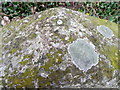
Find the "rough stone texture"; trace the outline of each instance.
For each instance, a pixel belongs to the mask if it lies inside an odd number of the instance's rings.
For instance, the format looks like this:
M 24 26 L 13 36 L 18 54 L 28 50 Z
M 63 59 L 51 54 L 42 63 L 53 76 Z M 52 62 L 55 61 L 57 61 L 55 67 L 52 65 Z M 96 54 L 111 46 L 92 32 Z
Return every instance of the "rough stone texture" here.
M 27 17 L 19 21 L 15 21 L 2 28 L 2 58 L 0 58 L 1 62 L 0 67 L 1 72 L 0 76 L 3 78 L 1 86 L 6 87 L 14 87 L 18 88 L 22 87 L 37 88 L 37 87 L 42 88 L 57 88 L 55 87 L 64 88 L 83 88 L 92 87 L 97 88 L 95 87 L 101 88 L 105 87 L 112 88 L 117 88 L 119 80 L 118 77 L 118 49 L 118 25 L 114 23 L 108 21 L 85 15 L 79 12 L 63 8 L 54 8 L 43 11 L 32 16 Z M 113 34 L 111 37 L 107 38 L 102 33 L 98 31 L 97 27 L 101 25 L 110 29 L 108 31 L 112 32 Z M 78 40 L 80 40 L 73 48 L 73 49 L 67 48 L 74 44 Z M 90 67 L 88 69 L 83 65 L 87 65 Z M 82 54 L 84 56 L 78 56 Z M 76 52 L 78 52 L 77 54 L 76 56 Z M 82 43 L 81 41 L 84 40 Z

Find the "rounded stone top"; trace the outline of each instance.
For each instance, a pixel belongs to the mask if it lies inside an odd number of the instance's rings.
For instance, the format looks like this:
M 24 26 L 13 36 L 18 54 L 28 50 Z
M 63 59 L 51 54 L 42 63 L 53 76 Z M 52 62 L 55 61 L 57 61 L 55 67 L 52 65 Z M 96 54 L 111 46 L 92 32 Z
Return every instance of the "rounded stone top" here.
M 117 25 L 113 23 L 105 21 L 94 17 L 91 17 L 77 11 L 59 7 L 60 8 L 52 8 L 35 14 L 22 19 L 23 20 L 17 20 L 1 28 L 2 30 L 1 34 L 2 38 L 0 44 L 2 44 L 0 48 L 2 48 L 0 62 L 0 76 L 3 77 L 4 87 L 15 88 L 15 87 L 22 88 L 28 87 L 29 88 L 52 88 L 50 87 L 57 88 L 67 87 L 69 88 L 73 86 L 77 87 L 95 87 L 99 86 L 102 87 L 107 86 L 105 87 L 110 87 L 109 85 L 116 87 L 116 81 L 117 83 L 116 76 L 113 71 L 118 69 L 118 47 L 117 49 L 118 41 L 118 36 L 117 38 L 118 32 Z M 107 38 L 112 36 L 114 34 L 114 38 Z M 99 26 L 103 24 L 105 26 Z

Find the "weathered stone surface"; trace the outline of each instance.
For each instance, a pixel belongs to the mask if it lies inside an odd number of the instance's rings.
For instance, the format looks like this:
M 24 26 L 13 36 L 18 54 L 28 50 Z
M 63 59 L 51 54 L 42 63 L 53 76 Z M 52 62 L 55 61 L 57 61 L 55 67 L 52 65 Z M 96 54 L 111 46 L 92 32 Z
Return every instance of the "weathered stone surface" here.
M 112 88 L 112 87 L 117 88 L 118 86 L 118 57 L 118 28 L 117 24 L 108 21 L 85 15 L 79 12 L 63 8 L 53 8 L 47 10 L 25 18 L 19 21 L 15 21 L 2 28 L 2 58 L 0 58 L 3 63 L 0 64 L 1 65 L 0 70 L 2 70 L 0 76 L 3 77 L 2 84 L 5 87 L 17 87 L 17 88 L 21 87 L 38 88 L 36 87 L 45 88 L 43 87 L 52 88 L 58 87 L 63 88 L 70 88 L 74 87 L 77 88 L 86 87 L 84 88 L 91 87 L 101 87 L 101 88 L 105 87 Z M 108 34 L 107 32 L 108 29 Z

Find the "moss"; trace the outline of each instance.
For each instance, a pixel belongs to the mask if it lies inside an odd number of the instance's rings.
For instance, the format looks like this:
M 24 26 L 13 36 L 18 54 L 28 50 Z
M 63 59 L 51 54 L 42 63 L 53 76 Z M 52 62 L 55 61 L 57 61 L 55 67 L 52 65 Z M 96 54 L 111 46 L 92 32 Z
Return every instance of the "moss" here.
M 28 58 L 32 58 L 33 56 L 33 54 L 28 54 L 23 57 L 24 59 Z
M 76 38 L 70 37 L 68 41 L 68 42 L 72 42 L 76 40 L 74 39 Z
M 115 46 L 104 46 L 105 51 L 102 53 L 105 53 L 107 57 L 108 55 L 108 57 L 111 61 L 112 64 L 115 69 L 118 69 L 119 68 L 118 61 L 120 56 L 114 54 L 117 53 L 118 55 L 118 48 Z
M 52 11 L 51 12 L 49 11 L 49 12 L 44 12 L 44 14 L 41 13 L 41 17 L 39 19 L 36 20 L 36 22 L 39 21 L 43 20 L 56 14 Z M 50 12 L 50 13 L 49 12 Z
M 65 71 L 62 71 L 59 70 L 55 71 L 51 71 L 51 72 L 48 77 L 49 78 L 40 77 L 42 76 L 37 77 L 37 78 L 39 82 L 38 81 L 39 85 L 39 88 L 43 88 L 48 87 L 46 88 L 52 87 L 52 83 L 56 84 L 54 85 L 59 85 L 59 81 L 63 78 L 63 74 L 64 75 L 69 72 L 71 72 L 69 70 Z
M 103 75 L 107 77 L 108 79 L 112 79 L 112 76 L 113 70 L 109 68 L 104 68 L 103 71 Z
M 49 71 L 49 68 L 53 66 L 54 64 L 52 63 L 55 63 L 55 60 L 48 60 L 50 61 L 46 62 L 44 66 L 41 66 L 42 69 L 43 67 L 45 71 Z
M 48 57 L 49 61 L 44 64 L 46 65 L 40 67 L 45 69 L 45 71 L 49 71 L 49 68 L 55 65 L 56 64 L 58 64 L 62 62 L 63 61 L 62 56 L 59 56 L 59 54 L 63 54 L 63 52 L 59 50 L 55 51 L 53 50 L 49 50 L 51 51 L 45 55 Z M 54 52 L 53 54 L 50 54 L 50 52 Z M 55 61 L 58 60 L 58 62 Z
M 30 20 L 32 21 L 27 22 L 27 23 L 22 25 L 20 28 L 20 30 L 25 30 L 25 28 L 29 26 L 31 24 L 35 22 L 36 22 L 46 19 L 46 18 L 51 16 L 50 14 L 50 16 L 46 14 L 42 15 L 39 19 L 35 20 L 34 18 L 32 19 Z M 22 19 L 21 24 L 23 21 Z
M 11 86 L 16 85 L 16 88 L 29 87 L 30 88 L 32 84 L 32 78 L 28 77 L 30 78 L 18 79 L 20 78 L 15 78 L 13 82 L 11 82 L 13 83 L 8 85 L 11 87 L 13 87 Z
M 28 37 L 28 39 L 32 39 L 37 37 L 37 34 L 33 33 L 31 33 Z
M 22 75 L 23 77 L 32 76 L 32 70 L 30 69 L 26 69 L 26 70 Z
M 65 27 L 65 30 L 69 30 L 69 28 L 67 24 Z
M 119 56 L 114 54 L 117 53 L 118 55 L 118 48 L 116 46 L 112 46 L 102 45 L 102 47 L 98 46 L 102 43 L 100 41 L 96 36 L 95 34 L 94 36 L 87 37 L 91 40 L 89 41 L 93 41 L 92 42 L 99 50 L 100 54 L 105 54 L 110 60 L 112 64 L 115 69 L 118 69 L 119 64 L 118 66 L 118 60 Z M 100 37 L 99 36 L 99 38 L 100 38 Z
M 40 21 L 48 17 L 46 15 L 42 15 L 38 20 L 35 21 Z
M 35 22 L 37 22 L 47 18 L 48 17 L 53 16 L 55 14 L 52 10 L 50 13 L 46 13 L 42 14 L 41 12 L 41 17 L 38 19 L 34 19 L 36 18 L 32 16 L 24 18 L 23 20 L 11 22 L 11 23 L 3 27 L 4 30 L 3 30 L 5 33 L 5 29 L 8 30 L 9 30 L 16 31 L 14 30 L 16 27 L 17 29 L 19 25 L 20 27 L 19 26 L 20 30 L 19 28 L 19 31 L 18 31 L 17 30 L 16 33 L 20 33 L 19 32 L 20 31 L 24 31 L 26 27 L 27 27 L 31 24 Z M 25 19 L 29 19 L 29 22 L 22 24 L 21 27 L 20 24 L 24 22 Z M 14 26 L 13 30 L 12 28 L 9 27 Z
M 12 31 L 16 31 L 14 29 L 18 26 L 20 26 L 18 25 L 22 22 L 21 21 L 15 22 L 15 21 L 8 24 L 3 27 L 4 31 L 6 29 Z M 12 30 L 11 26 L 15 26 L 14 27 Z
M 24 66 L 25 65 L 28 63 L 28 60 L 24 60 L 26 61 L 19 62 L 20 64 Z
M 11 54 L 14 54 L 17 50 L 18 49 L 14 48 L 11 50 Z
M 107 59 L 109 59 L 111 63 L 114 68 L 115 69 L 119 69 L 119 62 L 118 64 L 120 56 L 116 55 L 115 54 L 115 53 L 118 54 L 118 48 L 115 46 L 110 46 L 104 45 L 102 49 L 100 51 L 101 54 L 103 54 L 107 56 Z
M 100 46 L 99 46 L 101 43 L 100 38 L 99 40 L 100 36 L 99 38 L 97 37 L 95 36 L 97 35 L 93 35 L 88 37 L 91 42 L 98 48 L 100 49 Z
M 19 79 L 15 79 L 14 82 L 16 84 L 21 83 L 21 80 Z
M 102 80 L 103 74 L 101 72 L 91 75 L 92 80 L 101 81 Z
M 54 33 L 54 36 L 56 36 L 61 39 L 64 43 L 67 43 L 65 39 L 66 36 L 65 35 L 61 35 L 57 33 Z
M 32 83 L 32 78 L 30 77 L 28 78 L 26 78 L 22 79 L 22 85 L 26 87 L 31 87 Z
M 8 42 L 13 40 L 16 35 L 16 32 L 14 30 L 11 36 L 12 37 L 7 38 L 9 37 L 5 37 L 6 39 L 1 40 L 5 43 L 9 43 Z
M 112 79 L 114 69 L 110 67 L 109 67 L 108 63 L 107 63 L 103 61 L 99 61 L 99 65 L 101 66 L 102 65 L 101 69 L 102 73 L 102 75 L 107 77 L 109 80 Z
M 71 71 L 67 69 L 65 70 L 67 71 L 55 70 L 57 71 L 52 71 L 50 75 L 49 73 L 49 80 L 48 81 L 53 83 L 57 85 L 55 86 L 58 86 L 59 88 L 60 82 L 65 75 Z M 67 81 L 68 81 L 68 80 L 67 79 Z
M 34 80 L 38 79 L 36 78 L 38 71 L 37 73 L 38 69 L 34 68 L 31 69 L 29 68 L 27 69 L 26 70 L 24 73 L 20 73 L 19 75 L 15 76 L 13 75 L 15 74 L 11 74 L 14 76 L 10 76 L 11 77 L 7 76 L 6 79 L 9 79 L 7 80 L 11 82 L 9 83 L 6 84 L 11 88 L 14 86 L 12 85 L 16 85 L 17 88 L 27 87 L 31 88 L 29 87 L 34 87 L 33 83 L 33 79 Z
M 47 88 L 45 87 L 49 88 L 51 83 L 49 78 L 44 78 L 40 76 L 38 77 L 39 83 L 39 88 Z
M 27 24 L 22 24 L 21 28 L 20 26 L 20 31 L 24 31 L 26 27 L 27 27 L 35 21 L 33 18 L 32 20 L 26 23 Z M 23 22 L 22 20 L 21 23 Z
M 88 28 L 92 29 L 92 25 L 93 26 L 90 22 L 86 21 L 84 22 L 82 22 L 82 24 L 84 27 L 90 29 Z
M 72 14 L 72 11 L 70 10 L 65 12 L 68 14 Z
M 65 38 L 61 38 L 62 41 L 65 41 Z

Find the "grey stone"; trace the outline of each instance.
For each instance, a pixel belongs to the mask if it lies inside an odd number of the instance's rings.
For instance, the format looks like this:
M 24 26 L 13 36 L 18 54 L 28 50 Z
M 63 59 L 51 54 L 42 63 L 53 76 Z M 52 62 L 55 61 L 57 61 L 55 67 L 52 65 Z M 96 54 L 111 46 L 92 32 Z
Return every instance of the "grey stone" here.
M 0 76 L 2 79 L 2 83 L 0 87 L 21 88 L 33 88 L 37 87 L 44 88 L 73 88 L 71 87 L 78 88 L 95 88 L 99 87 L 101 88 L 105 87 L 110 88 L 118 88 L 118 80 L 117 78 L 119 70 L 118 59 L 118 44 L 118 25 L 114 23 L 101 19 L 89 16 L 79 12 L 64 8 L 58 7 L 60 8 L 54 8 L 43 11 L 34 15 L 29 16 L 23 19 L 12 22 L 5 26 L 1 28 L 1 40 L 2 48 L 1 46 L 2 51 L 1 52 L 2 58 L 0 58 L 0 72 Z M 105 33 L 105 35 L 101 34 L 97 29 L 101 24 L 108 28 Z M 106 34 L 112 32 L 111 38 L 106 38 Z M 103 29 L 99 28 L 102 32 Z M 106 57 L 101 57 L 101 55 Z M 110 28 L 111 31 L 109 32 Z

